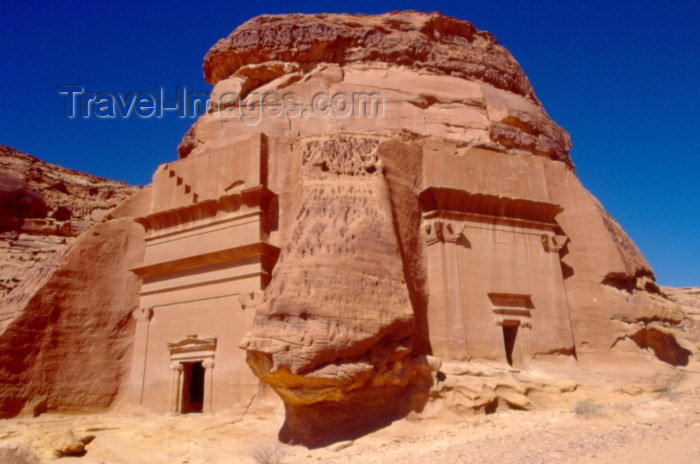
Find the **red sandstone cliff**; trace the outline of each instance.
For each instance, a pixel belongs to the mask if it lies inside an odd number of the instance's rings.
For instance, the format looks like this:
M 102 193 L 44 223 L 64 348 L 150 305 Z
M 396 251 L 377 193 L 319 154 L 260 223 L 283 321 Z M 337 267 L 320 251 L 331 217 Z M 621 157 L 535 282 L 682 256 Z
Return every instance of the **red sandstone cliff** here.
M 4 146 L 0 146 L 0 299 L 19 284 L 33 268 L 73 242 L 77 236 L 102 219 L 121 202 L 135 192 L 137 188 L 46 163 L 33 156 L 25 154 Z
M 220 118 L 215 109 L 199 119 L 182 141 L 180 157 L 200 157 L 260 130 L 273 140 L 269 187 L 280 195 L 280 228 L 270 238 L 282 251 L 251 331 L 242 343 L 253 371 L 280 394 L 287 407 L 286 439 L 318 443 L 329 423 L 361 428 L 378 419 L 356 411 L 359 404 L 390 405 L 380 416 L 401 415 L 396 396 L 419 408 L 424 399 L 402 387 L 421 384 L 433 356 L 445 361 L 504 360 L 504 337 L 507 362 L 523 367 L 552 358 L 585 366 L 645 363 L 650 351 L 666 364 L 687 365 L 690 351 L 678 345 L 668 329 L 685 318 L 658 290 L 651 267 L 631 240 L 576 178 L 569 155 L 569 135 L 547 116 L 517 61 L 489 34 L 476 29 L 471 23 L 437 15 L 401 12 L 384 15 L 265 15 L 248 21 L 212 47 L 204 61 L 204 77 L 214 85 L 213 96 L 236 91 L 244 104 L 267 91 L 292 92 L 308 103 L 317 92 L 380 92 L 386 105 L 383 118 L 264 119 L 252 128 L 239 118 Z M 454 388 L 433 378 L 438 396 Z M 274 176 L 283 170 L 288 181 Z
M 133 216 L 139 214 L 139 202 L 147 191 L 45 163 L 34 157 L 2 147 L 0 182 L 3 252 L 1 256 L 4 291 L 12 290 L 0 300 L 0 416 L 4 417 L 20 414 L 37 414 L 47 411 L 79 412 L 100 410 L 108 407 L 116 396 L 121 378 L 129 366 L 133 332 L 131 313 L 137 303 L 137 292 L 141 281 L 127 270 L 142 255 L 142 228 L 133 221 Z

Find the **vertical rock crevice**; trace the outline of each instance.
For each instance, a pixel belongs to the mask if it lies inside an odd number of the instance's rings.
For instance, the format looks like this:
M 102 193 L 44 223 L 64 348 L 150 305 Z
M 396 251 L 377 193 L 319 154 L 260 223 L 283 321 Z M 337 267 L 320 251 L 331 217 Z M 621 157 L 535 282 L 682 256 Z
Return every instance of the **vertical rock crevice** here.
M 313 446 L 386 424 L 416 407 L 412 393 L 428 377 L 425 359 L 414 356 L 412 342 L 415 320 L 407 286 L 382 162 L 377 152 L 380 141 L 374 138 L 339 135 L 301 141 L 303 190 L 300 208 L 291 238 L 283 246 L 267 292 L 266 304 L 257 313 L 253 327 L 240 346 L 248 351 L 248 362 L 256 375 L 279 393 L 286 405 L 287 419 L 280 438 Z M 336 421 L 339 427 L 328 427 L 329 421 Z M 367 401 L 377 405 L 375 409 L 367 408 Z

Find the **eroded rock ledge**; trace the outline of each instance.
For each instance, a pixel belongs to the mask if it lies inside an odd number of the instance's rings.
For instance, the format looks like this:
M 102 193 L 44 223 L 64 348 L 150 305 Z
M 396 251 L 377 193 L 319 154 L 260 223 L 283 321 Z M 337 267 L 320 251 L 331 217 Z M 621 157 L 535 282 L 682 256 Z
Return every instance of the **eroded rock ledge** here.
M 251 124 L 249 114 L 239 118 L 240 108 L 261 108 L 260 95 L 279 92 L 297 96 L 305 114 L 311 113 L 314 99 L 319 93 L 353 95 L 364 93 L 381 96 L 381 117 L 316 117 L 312 120 L 305 117 L 265 118 L 265 133 L 270 136 L 295 137 L 350 131 L 379 134 L 400 130 L 420 136 L 437 136 L 452 140 L 464 146 L 473 146 L 516 155 L 535 155 L 562 161 L 572 168 L 569 134 L 549 118 L 516 60 L 489 33 L 477 30 L 471 23 L 433 13 L 402 12 L 374 16 L 337 14 L 260 16 L 243 24 L 211 48 L 204 60 L 204 77 L 214 85 L 209 111 L 188 131 L 178 149 L 181 158 L 200 153 L 213 142 L 220 146 L 248 136 L 259 129 L 259 121 Z
M 437 13 L 396 12 L 377 16 L 340 14 L 292 15 L 263 15 L 246 22 L 212 47 L 204 59 L 204 75 L 206 80 L 213 84 L 230 76 L 244 65 L 275 61 L 295 62 L 310 67 L 320 63 L 384 62 L 431 70 L 435 73 L 470 79 L 480 79 L 500 89 L 509 91 L 536 101 L 532 86 L 512 55 L 487 32 L 478 30 L 470 22 L 444 16 Z

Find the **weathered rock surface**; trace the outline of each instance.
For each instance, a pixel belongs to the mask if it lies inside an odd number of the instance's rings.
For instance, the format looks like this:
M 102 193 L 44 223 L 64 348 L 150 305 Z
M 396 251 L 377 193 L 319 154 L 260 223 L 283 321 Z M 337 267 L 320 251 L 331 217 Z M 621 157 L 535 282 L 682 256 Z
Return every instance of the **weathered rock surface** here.
M 290 409 L 283 438 L 321 444 L 326 438 L 325 427 L 343 431 L 337 438 L 356 436 L 356 430 L 387 422 L 408 412 L 405 405 L 390 398 L 406 394 L 426 383 L 428 371 L 424 360 L 416 358 L 412 348 L 415 320 L 409 294 L 391 204 L 396 200 L 385 177 L 379 139 L 359 136 L 316 137 L 299 145 L 301 164 L 301 195 L 291 236 L 283 246 L 267 292 L 268 304 L 258 310 L 253 328 L 241 344 L 248 352 L 248 362 L 257 376 L 277 391 Z M 357 404 L 373 411 L 355 423 Z M 317 414 L 319 404 L 323 404 L 324 414 Z
M 94 440 L 95 436 L 93 435 L 88 435 L 78 438 L 73 431 L 67 430 L 53 437 L 52 436 L 53 457 L 57 458 L 70 457 L 82 457 L 87 453 L 86 446 Z
M 254 91 L 258 96 L 270 90 L 296 93 L 307 111 L 318 92 L 355 94 L 359 92 L 379 92 L 390 105 L 384 118 L 340 117 L 317 118 L 311 123 L 305 118 L 269 118 L 263 123 L 265 134 L 291 137 L 340 131 L 373 132 L 405 130 L 418 134 L 439 136 L 475 146 L 491 147 L 513 153 L 529 153 L 561 160 L 571 165 L 568 155 L 570 144 L 569 135 L 548 118 L 525 75 L 511 55 L 488 33 L 477 30 L 471 23 L 435 14 L 404 13 L 373 16 L 355 15 L 297 15 L 261 16 L 245 23 L 211 49 L 205 58 L 204 66 L 205 78 L 214 85 L 212 100 L 216 103 L 224 94 L 237 94 L 242 100 Z M 215 140 L 217 144 L 260 130 L 258 117 L 245 122 L 238 118 L 209 115 L 199 119 L 180 146 L 180 156 L 185 156 L 204 143 Z
M 110 406 L 117 395 L 121 377 L 129 369 L 133 332 L 132 311 L 138 303 L 137 296 L 140 280 L 127 270 L 143 256 L 143 228 L 132 220 L 148 205 L 148 189 L 141 190 L 44 163 L 33 157 L 5 150 L 0 161 L 6 169 L 1 173 L 4 190 L 3 207 L 7 253 L 2 258 L 5 262 L 2 269 L 14 278 L 14 289 L 1 300 L 0 308 L 0 416 L 5 417 L 20 414 L 39 414 L 46 411 L 87 412 L 102 410 Z
M 404 279 L 399 247 L 393 225 L 388 187 L 382 176 L 381 161 L 377 153 L 378 139 L 340 137 L 309 141 L 303 149 L 302 190 L 298 219 L 290 240 L 283 248 L 267 293 L 270 303 L 260 315 L 270 322 L 253 330 L 245 347 L 255 354 L 269 353 L 269 357 L 250 361 L 263 377 L 277 373 L 284 377 L 278 391 L 284 392 L 290 401 L 302 404 L 340 398 L 357 384 L 362 385 L 378 368 L 391 373 L 393 365 L 410 353 L 410 336 L 414 329 L 413 313 Z M 306 379 L 316 379 L 323 387 L 319 393 L 308 393 L 303 388 Z M 295 376 L 301 376 L 301 391 L 296 390 Z M 327 338 L 315 338 L 310 334 L 333 334 Z M 289 351 L 289 345 L 299 346 L 299 350 Z M 361 294 L 353 294 L 358 289 L 365 289 Z M 281 387 L 289 381 L 287 389 Z
M 673 287 L 662 287 L 663 293 L 670 299 L 680 304 L 683 311 L 690 316 L 696 318 L 700 318 L 700 287 L 681 287 L 677 288 Z
M 72 243 L 77 236 L 102 219 L 121 202 L 138 189 L 122 183 L 110 181 L 43 162 L 39 159 L 4 146 L 0 146 L 0 299 L 19 284 L 32 269 Z
M 403 12 L 378 16 L 356 15 L 263 15 L 246 22 L 212 47 L 204 58 L 204 77 L 212 84 L 229 77 L 244 66 L 276 61 L 298 63 L 309 68 L 321 63 L 388 62 L 415 68 L 427 68 L 433 73 L 469 79 L 480 79 L 498 88 L 535 100 L 533 89 L 525 75 L 507 50 L 499 45 L 493 36 L 487 32 L 477 30 L 471 23 L 436 14 L 428 15 L 419 13 Z
M 614 376 L 612 366 L 626 363 L 642 370 L 660 361 L 675 366 L 687 366 L 692 352 L 675 339 L 686 316 L 659 291 L 649 264 L 628 236 L 577 179 L 569 155 L 569 135 L 548 117 L 518 63 L 490 34 L 476 30 L 470 23 L 434 14 L 394 13 L 385 15 L 306 15 L 262 16 L 247 22 L 216 44 L 205 57 L 204 75 L 214 86 L 212 110 L 198 120 L 182 140 L 180 158 L 201 158 L 263 131 L 269 139 L 268 187 L 279 195 L 279 223 L 268 237 L 281 251 L 249 334 L 241 343 L 254 374 L 277 391 L 288 409 L 282 439 L 316 445 L 345 424 L 344 434 L 333 439 L 347 439 L 377 419 L 366 411 L 391 403 L 394 415 L 424 406 L 431 381 L 429 356 L 460 362 L 475 360 L 506 362 L 520 368 L 548 359 L 585 368 L 593 366 Z M 316 94 L 380 94 L 383 107 L 378 118 L 365 113 L 324 117 L 269 117 L 259 98 L 267 92 L 290 92 L 310 111 Z M 483 396 L 472 408 L 485 408 L 497 399 L 516 408 L 526 407 L 525 386 Z M 258 108 L 254 122 L 244 109 Z M 238 97 L 227 101 L 216 100 L 226 93 Z
M 143 249 L 143 229 L 130 218 L 120 218 L 97 224 L 81 235 L 72 245 L 56 253 L 40 266 L 36 267 L 4 301 L 0 311 L 0 350 L 3 360 L 0 370 L 0 412 L 4 417 L 19 414 L 38 414 L 48 411 L 71 412 L 93 412 L 103 410 L 110 406 L 117 395 L 121 379 L 130 367 L 130 355 L 133 342 L 133 321 L 131 315 L 138 303 L 137 293 L 141 281 L 127 270 L 142 257 Z

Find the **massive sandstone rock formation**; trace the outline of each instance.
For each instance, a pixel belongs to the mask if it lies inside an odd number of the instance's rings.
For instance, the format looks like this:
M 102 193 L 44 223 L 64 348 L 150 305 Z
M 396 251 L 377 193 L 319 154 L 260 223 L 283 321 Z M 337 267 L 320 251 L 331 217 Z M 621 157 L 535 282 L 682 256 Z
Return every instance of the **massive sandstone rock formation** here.
M 364 405 L 386 409 L 384 416 L 420 406 L 426 373 L 442 359 L 504 361 L 521 368 L 550 357 L 586 365 L 640 359 L 648 347 L 661 359 L 675 365 L 687 365 L 689 352 L 654 322 L 676 325 L 685 317 L 659 293 L 651 268 L 631 240 L 575 176 L 568 134 L 549 118 L 517 62 L 493 37 L 467 22 L 435 14 L 395 13 L 380 16 L 322 15 L 260 16 L 242 25 L 211 48 L 204 61 L 204 77 L 214 85 L 212 111 L 198 120 L 180 145 L 180 157 L 201 157 L 263 131 L 268 140 L 268 187 L 279 195 L 279 226 L 269 237 L 282 250 L 250 332 L 241 344 L 256 375 L 280 394 L 289 414 L 283 437 L 305 441 L 321 440 L 323 428 L 353 429 L 378 420 Z M 381 94 L 381 118 L 348 113 L 340 106 L 328 117 L 313 116 L 311 104 L 320 91 L 328 95 Z M 294 93 L 310 117 L 271 117 L 260 106 L 266 92 Z M 252 125 L 249 109 L 260 111 Z
M 243 24 L 210 50 L 204 61 L 205 78 L 213 85 L 211 109 L 192 126 L 178 148 L 180 159 L 157 168 L 151 189 L 141 190 L 107 221 L 82 234 L 74 245 L 11 294 L 0 331 L 0 353 L 14 353 L 2 371 L 4 415 L 33 409 L 66 410 L 106 408 L 115 398 L 159 412 L 223 411 L 241 404 L 250 411 L 269 385 L 285 403 L 286 419 L 280 438 L 313 446 L 357 436 L 424 407 L 430 399 L 450 398 L 468 408 L 490 410 L 502 401 L 513 407 L 527 407 L 525 395 L 543 381 L 525 376 L 506 384 L 515 372 L 554 363 L 572 371 L 595 368 L 596 375 L 617 375 L 623 362 L 631 378 L 649 366 L 686 366 L 692 361 L 690 341 L 676 339 L 674 331 L 687 319 L 656 286 L 651 268 L 632 241 L 576 178 L 568 134 L 549 118 L 515 59 L 489 34 L 464 21 L 433 14 L 407 13 L 379 15 L 305 15 L 261 16 Z M 374 114 L 336 102 L 332 110 L 312 106 L 319 94 L 374 98 Z M 67 374 L 66 358 L 82 363 L 84 371 L 109 358 L 114 366 L 89 380 Z M 278 111 L 283 94 L 294 96 L 292 111 Z M 553 391 L 570 391 L 574 386 L 560 384 Z

